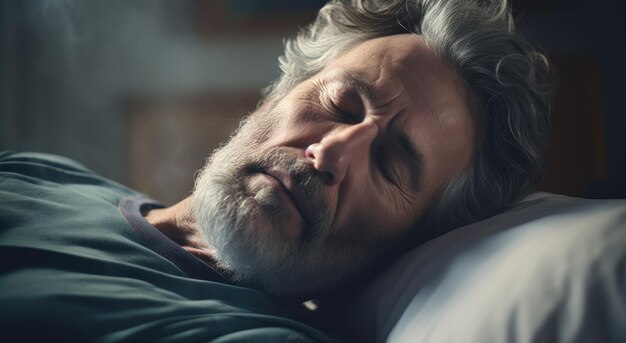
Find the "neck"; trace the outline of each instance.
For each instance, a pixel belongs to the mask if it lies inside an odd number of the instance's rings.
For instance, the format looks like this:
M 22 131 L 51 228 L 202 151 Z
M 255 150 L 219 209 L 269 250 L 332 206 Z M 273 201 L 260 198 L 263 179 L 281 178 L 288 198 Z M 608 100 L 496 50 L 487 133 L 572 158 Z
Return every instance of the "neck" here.
M 209 246 L 203 236 L 193 217 L 191 210 L 191 196 L 181 201 L 170 207 L 159 209 L 151 209 L 145 216 L 146 220 L 173 241 L 192 254 L 209 264 L 213 265 L 214 261 L 211 255 Z

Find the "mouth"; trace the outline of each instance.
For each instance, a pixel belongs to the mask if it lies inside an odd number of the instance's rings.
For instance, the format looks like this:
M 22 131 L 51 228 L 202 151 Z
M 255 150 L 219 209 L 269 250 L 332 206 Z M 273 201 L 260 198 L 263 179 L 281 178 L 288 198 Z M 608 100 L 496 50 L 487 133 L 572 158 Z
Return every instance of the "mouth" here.
M 280 214 L 268 212 L 270 216 L 268 219 L 272 221 L 274 227 L 278 229 L 285 238 L 292 240 L 298 240 L 302 238 L 306 230 L 307 224 L 307 220 L 304 213 L 302 203 L 293 191 L 293 187 L 294 183 L 287 179 L 287 176 L 283 176 L 279 173 L 262 170 L 257 170 L 251 174 L 247 186 L 253 197 L 262 196 L 258 200 L 260 204 L 265 203 L 270 208 L 277 205 L 281 207 Z M 262 194 L 263 189 L 273 189 L 274 200 L 267 202 L 263 199 L 268 193 Z M 285 212 L 290 213 L 284 217 Z
M 306 210 L 305 212 L 306 207 L 304 199 L 304 193 L 291 176 L 287 173 L 280 170 L 273 168 L 264 171 L 265 174 L 274 179 L 277 180 L 285 194 L 286 194 L 294 206 L 305 223 L 308 223 L 308 216 Z

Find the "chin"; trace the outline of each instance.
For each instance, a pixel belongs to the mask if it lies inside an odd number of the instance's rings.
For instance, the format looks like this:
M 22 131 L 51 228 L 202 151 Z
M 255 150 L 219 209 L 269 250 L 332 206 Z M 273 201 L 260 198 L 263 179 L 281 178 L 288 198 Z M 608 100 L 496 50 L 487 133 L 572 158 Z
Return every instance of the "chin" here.
M 227 178 L 218 176 L 204 169 L 196 183 L 196 188 L 192 197 L 192 210 L 195 219 L 213 253 L 219 268 L 227 270 L 234 281 L 246 286 L 257 288 L 276 296 L 292 298 L 310 296 L 331 291 L 359 277 L 374 254 L 345 247 L 333 247 L 330 230 L 319 231 L 313 236 L 301 241 L 289 239 L 280 233 L 280 229 L 275 226 L 271 206 L 253 201 L 238 184 Z

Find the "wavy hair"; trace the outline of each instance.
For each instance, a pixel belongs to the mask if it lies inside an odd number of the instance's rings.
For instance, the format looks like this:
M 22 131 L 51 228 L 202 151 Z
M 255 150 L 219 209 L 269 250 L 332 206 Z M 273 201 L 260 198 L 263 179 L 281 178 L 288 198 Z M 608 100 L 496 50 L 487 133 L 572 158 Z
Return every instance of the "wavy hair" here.
M 459 175 L 455 175 L 442 194 L 426 213 L 420 223 L 420 235 L 434 236 L 460 226 L 483 219 L 505 209 L 528 193 L 541 176 L 544 165 L 543 151 L 549 128 L 550 100 L 556 88 L 556 78 L 545 56 L 537 51 L 515 32 L 511 9 L 506 0 L 332 0 L 324 6 L 313 23 L 299 32 L 296 38 L 285 41 L 285 54 L 279 58 L 282 75 L 265 90 L 265 102 L 280 98 L 288 93 L 294 86 L 318 73 L 332 60 L 352 46 L 371 38 L 410 32 L 421 36 L 434 51 L 451 66 L 464 81 L 471 98 L 479 136 L 471 164 Z

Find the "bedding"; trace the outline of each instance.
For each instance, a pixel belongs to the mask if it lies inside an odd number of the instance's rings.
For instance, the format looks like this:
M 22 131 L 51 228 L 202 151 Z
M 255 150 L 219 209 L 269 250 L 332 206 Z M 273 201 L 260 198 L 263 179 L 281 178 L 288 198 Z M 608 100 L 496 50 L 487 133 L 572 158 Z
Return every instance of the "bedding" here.
M 52 155 L 0 153 L 0 287 L 0 336 L 5 341 L 19 340 L 178 341 L 214 340 L 218 342 L 336 341 L 333 337 L 290 318 L 289 313 L 259 291 L 226 283 L 181 249 L 141 224 L 141 207 L 160 205 L 125 187 L 97 175 L 74 161 Z M 341 331 L 348 342 L 626 342 L 626 200 L 589 200 L 541 193 L 531 195 L 503 214 L 450 232 L 409 252 L 361 292 L 352 295 L 336 316 L 343 319 Z
M 483 221 L 455 230 L 411 251 L 398 261 L 365 290 L 350 301 L 347 311 L 355 314 L 347 325 L 348 339 L 357 342 L 521 342 L 626 342 L 626 200 L 588 200 L 538 192 L 526 198 L 509 211 Z
M 291 313 L 260 291 L 236 285 L 223 280 L 207 265 L 201 262 L 147 223 L 140 212 L 142 207 L 159 205 L 128 188 L 95 174 L 76 162 L 58 156 L 28 153 L 0 153 L 0 316 L 0 342 L 206 342 L 331 342 L 336 340 L 291 318 Z

